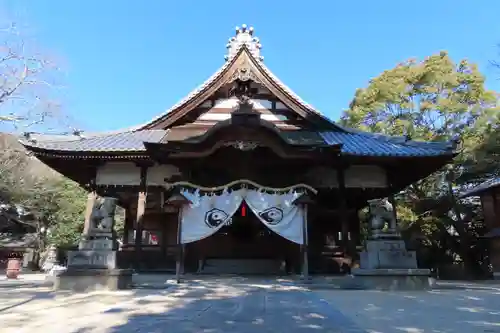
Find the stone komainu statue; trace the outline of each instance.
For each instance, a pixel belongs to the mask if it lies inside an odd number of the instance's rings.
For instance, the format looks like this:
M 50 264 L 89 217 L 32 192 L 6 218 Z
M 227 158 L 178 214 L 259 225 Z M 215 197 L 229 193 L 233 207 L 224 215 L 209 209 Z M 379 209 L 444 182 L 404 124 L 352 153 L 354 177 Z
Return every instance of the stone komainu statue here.
M 96 200 L 94 205 L 91 216 L 92 228 L 103 232 L 111 232 L 114 224 L 114 220 L 116 208 L 116 204 L 117 200 L 115 198 L 106 197 Z
M 370 215 L 369 219 L 370 223 L 370 228 L 373 234 L 379 234 L 387 228 L 391 231 L 395 231 L 390 229 L 396 225 L 392 204 L 388 200 L 384 198 L 385 199 L 378 199 L 369 201 L 369 210 Z

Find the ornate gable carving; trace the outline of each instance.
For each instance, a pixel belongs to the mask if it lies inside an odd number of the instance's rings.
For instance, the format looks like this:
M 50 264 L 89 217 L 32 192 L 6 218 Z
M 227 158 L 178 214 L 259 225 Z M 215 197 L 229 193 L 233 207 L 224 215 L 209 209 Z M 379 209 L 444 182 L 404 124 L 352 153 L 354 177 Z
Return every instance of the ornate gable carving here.
M 234 65 L 234 69 L 228 80 L 228 83 L 232 83 L 236 80 L 239 80 L 245 82 L 250 80 L 260 84 L 262 83 L 258 76 L 255 68 L 252 64 L 247 54 L 243 53 Z
M 245 82 L 250 80 L 257 83 L 261 84 L 261 82 L 257 76 L 254 69 L 249 66 L 244 66 L 246 67 L 239 67 L 235 69 L 235 70 L 228 81 L 231 83 L 237 80 Z

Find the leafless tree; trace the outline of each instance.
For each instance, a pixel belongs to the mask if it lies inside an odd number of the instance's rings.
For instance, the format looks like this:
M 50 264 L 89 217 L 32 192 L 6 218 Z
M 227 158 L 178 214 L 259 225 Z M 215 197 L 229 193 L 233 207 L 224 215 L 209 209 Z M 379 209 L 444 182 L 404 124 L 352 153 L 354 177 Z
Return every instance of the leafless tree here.
M 55 62 L 46 55 L 36 44 L 33 38 L 29 37 L 28 30 L 21 18 L 14 19 L 15 15 L 9 13 L 6 3 L 1 0 L 0 4 L 0 197 L 7 199 L 5 194 L 11 194 L 21 188 L 29 186 L 35 179 L 31 174 L 35 170 L 29 170 L 32 159 L 18 142 L 16 137 L 1 132 L 18 132 L 44 130 L 58 122 L 62 115 L 60 111 L 59 94 L 60 71 Z
M 61 112 L 60 87 L 62 73 L 54 60 L 47 56 L 47 53 L 42 52 L 33 40 L 16 21 L 5 17 L 0 17 L 0 124 L 3 131 L 7 128 L 24 131 L 28 128 L 47 128 L 53 126 L 48 124 L 55 121 L 60 122 L 63 116 Z

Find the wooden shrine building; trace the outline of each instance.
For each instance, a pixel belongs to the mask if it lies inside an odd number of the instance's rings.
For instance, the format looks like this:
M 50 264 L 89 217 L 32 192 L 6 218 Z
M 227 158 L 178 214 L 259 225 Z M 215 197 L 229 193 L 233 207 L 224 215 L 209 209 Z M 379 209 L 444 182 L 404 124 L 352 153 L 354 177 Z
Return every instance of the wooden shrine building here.
M 480 198 L 481 205 L 483 213 L 484 222 L 487 232 L 482 237 L 489 240 L 489 258 L 493 273 L 495 279 L 500 279 L 500 177 L 494 177 L 465 192 L 460 197 L 464 198 L 476 196 Z
M 178 245 L 178 208 L 172 204 L 172 197 L 184 191 L 205 193 L 201 197 L 215 195 L 209 191 L 230 191 L 247 188 L 270 193 L 286 192 L 295 187 L 306 193 L 315 202 L 305 212 L 307 232 L 304 236 L 310 272 L 338 272 L 342 262 L 355 258 L 360 236 L 360 227 L 357 213 L 371 199 L 388 197 L 447 164 L 454 157 L 454 147 L 451 143 L 417 142 L 404 138 L 365 133 L 339 126 L 296 95 L 268 69 L 263 60 L 259 40 L 254 37 L 253 29 L 242 26 L 230 40 L 225 62 L 210 78 L 165 112 L 147 123 L 119 131 L 95 134 L 78 133 L 71 136 L 26 135 L 21 141 L 27 149 L 49 166 L 85 187 L 89 192 L 89 205 L 99 196 L 115 197 L 126 212 L 125 233 L 118 257 L 119 266 L 147 270 L 174 269 L 176 255 L 181 251 Z M 261 268 L 278 261 L 285 264 L 287 271 L 298 271 L 301 260 L 299 244 L 277 234 L 263 224 L 245 197 L 238 208 L 214 234 L 185 244 L 183 253 L 186 271 L 214 272 L 236 270 L 237 261 L 258 261 Z M 204 224 L 201 220 L 188 222 Z M 264 217 L 273 217 L 276 212 Z

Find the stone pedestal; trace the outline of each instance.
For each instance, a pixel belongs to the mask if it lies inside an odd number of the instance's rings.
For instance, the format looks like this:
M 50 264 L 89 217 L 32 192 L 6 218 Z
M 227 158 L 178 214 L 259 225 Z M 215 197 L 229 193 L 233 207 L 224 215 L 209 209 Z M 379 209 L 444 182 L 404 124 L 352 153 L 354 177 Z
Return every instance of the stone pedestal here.
M 84 292 L 96 290 L 115 290 L 131 288 L 133 271 L 129 269 L 118 269 L 116 263 L 116 250 L 111 250 L 94 249 L 90 250 L 81 250 L 68 252 L 68 269 L 55 277 L 54 288 L 57 290 L 69 290 L 79 292 Z M 96 248 L 102 248 L 97 239 L 94 243 L 86 243 L 89 244 L 98 244 Z
M 103 269 L 116 269 L 116 251 L 110 250 L 96 250 L 91 249 L 87 250 L 69 251 L 68 254 L 68 269 L 73 268 Z
M 388 238 L 380 238 L 373 240 L 368 240 L 366 246 L 366 251 L 360 253 L 360 267 L 368 269 L 390 269 L 392 268 L 413 269 L 417 268 L 417 260 L 415 251 L 406 251 L 405 242 L 401 239 Z
M 360 253 L 360 268 L 353 269 L 352 273 L 360 284 L 365 288 L 369 289 L 392 290 L 421 290 L 430 288 L 430 269 L 417 269 L 417 260 L 415 251 L 408 251 L 403 240 L 398 239 L 397 235 L 388 235 L 385 237 L 380 237 L 367 241 L 366 251 Z
M 426 269 L 368 269 L 359 268 L 353 269 L 352 273 L 356 279 L 356 283 L 364 289 L 383 290 L 424 290 L 431 289 L 431 285 L 430 270 Z
M 430 274 L 430 270 L 417 268 L 416 252 L 407 250 L 404 242 L 397 231 L 397 216 L 394 204 L 394 197 L 392 200 L 378 199 L 369 201 L 371 238 L 367 242 L 365 251 L 360 253 L 360 268 L 353 269 L 352 273 L 358 283 L 362 288 L 371 289 L 391 290 L 400 289 L 404 290 L 427 289 L 431 287 Z
M 131 288 L 132 284 L 132 270 L 126 269 L 108 269 L 86 268 L 77 268 L 73 267 L 68 269 L 55 277 L 54 289 L 59 290 L 69 290 L 77 292 L 87 292 L 97 290 L 118 290 Z
M 118 269 L 116 261 L 116 252 L 117 246 L 113 232 L 114 216 L 116 205 L 116 199 L 112 198 L 105 198 L 95 205 L 92 212 L 90 224 L 85 230 L 85 234 L 79 244 L 79 250 L 68 252 L 67 270 L 56 276 L 54 286 L 55 290 L 91 291 L 89 290 L 104 289 L 113 290 L 130 288 L 132 284 L 132 270 L 124 269 Z

